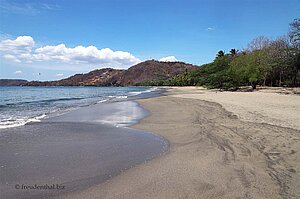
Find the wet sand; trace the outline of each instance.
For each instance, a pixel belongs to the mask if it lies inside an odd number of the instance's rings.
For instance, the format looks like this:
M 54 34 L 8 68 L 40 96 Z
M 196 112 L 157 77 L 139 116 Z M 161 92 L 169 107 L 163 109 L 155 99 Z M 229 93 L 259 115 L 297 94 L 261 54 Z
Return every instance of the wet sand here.
M 149 112 L 141 107 L 137 102 L 130 100 L 125 100 L 117 102 L 109 103 L 101 103 L 94 105 L 80 108 L 55 117 L 51 117 L 43 120 L 49 122 L 78 122 L 102 124 L 109 124 L 114 126 L 123 127 L 130 126 L 139 122 L 143 118 L 150 114 Z
M 20 127 L 0 130 L 0 198 L 11 199 L 25 198 L 30 199 L 52 198 L 57 195 L 83 190 L 91 186 L 105 181 L 136 165 L 144 162 L 158 156 L 167 150 L 168 145 L 165 140 L 158 136 L 144 131 L 123 127 L 117 127 L 113 126 L 126 126 L 137 122 L 148 113 L 140 108 L 136 102 L 128 101 L 114 103 L 94 105 L 76 110 L 60 116 L 47 119 L 37 123 L 33 123 Z M 55 189 L 22 189 L 22 185 L 29 186 L 36 186 L 34 185 L 43 186 L 47 184 L 49 187 L 54 184 Z M 108 125 L 109 122 L 115 125 Z
M 166 154 L 129 170 L 101 184 L 94 186 L 75 194 L 70 194 L 60 198 L 116 198 L 122 199 L 143 198 L 238 198 L 300 198 L 300 192 L 300 132 L 293 125 L 289 126 L 289 117 L 280 118 L 280 125 L 269 124 L 265 122 L 247 121 L 240 118 L 241 115 L 229 111 L 219 104 L 208 100 L 200 100 L 200 93 L 190 93 L 195 92 L 189 88 L 169 89 L 166 96 L 148 99 L 139 100 L 140 104 L 151 112 L 151 115 L 134 126 L 135 128 L 153 132 L 163 136 L 170 141 L 170 149 Z M 249 111 L 248 107 L 243 105 L 243 97 L 235 101 L 235 95 L 230 99 L 232 104 L 239 104 L 240 108 Z M 280 107 L 273 107 L 277 110 L 283 110 L 287 107 L 293 106 L 292 100 L 288 100 Z M 275 103 L 281 96 L 277 94 L 271 98 L 263 97 L 264 103 L 268 101 Z M 259 111 L 265 111 L 263 106 L 258 105 Z M 279 126 L 286 120 L 287 127 Z M 282 111 L 282 117 L 289 112 Z M 188 95 L 195 94 L 191 99 Z

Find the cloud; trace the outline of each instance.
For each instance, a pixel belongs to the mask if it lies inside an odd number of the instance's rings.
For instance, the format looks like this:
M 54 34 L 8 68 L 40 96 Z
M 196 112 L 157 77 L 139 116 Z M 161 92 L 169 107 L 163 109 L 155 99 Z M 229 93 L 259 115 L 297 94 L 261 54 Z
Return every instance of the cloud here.
M 14 72 L 16 73 L 14 74 L 20 74 L 24 73 L 20 70 L 18 70 Z
M 67 47 L 65 44 L 61 44 L 52 46 L 48 45 L 37 48 L 35 48 L 35 43 L 34 39 L 30 36 L 18 36 L 15 40 L 9 39 L 4 39 L 0 40 L 0 50 L 2 57 L 8 61 L 12 62 L 21 63 L 30 63 L 34 64 L 39 63 L 47 63 L 53 65 L 63 64 L 76 65 L 110 66 L 112 67 L 125 68 L 131 66 L 140 62 L 141 60 L 137 58 L 128 52 L 122 51 L 114 51 L 108 48 L 99 49 L 94 46 L 78 46 L 71 48 Z
M 50 4 L 35 2 L 24 2 L 20 3 L 16 2 L 10 2 L 3 0 L 4 1 L 0 1 L 0 10 L 2 13 L 17 14 L 27 15 L 31 15 L 33 16 L 38 14 L 42 12 L 40 11 L 53 10 L 59 10 L 60 8 L 60 6 L 56 4 Z
M 73 48 L 67 48 L 64 44 L 60 44 L 55 46 L 47 46 L 36 49 L 33 55 L 33 60 L 38 61 L 50 61 L 48 60 L 64 62 L 74 64 L 87 63 L 94 64 L 115 63 L 130 64 L 134 64 L 140 61 L 140 60 L 136 58 L 128 52 L 118 51 L 112 51 L 111 49 L 107 48 L 102 49 L 98 49 L 94 46 L 86 46 L 88 47 L 81 46 L 77 46 Z
M 51 4 L 41 3 L 43 4 L 39 4 L 40 8 L 46 10 L 60 10 L 61 8 L 61 6 L 57 4 Z
M 4 56 L 3 54 L 3 58 L 7 60 L 13 62 L 18 63 L 22 62 L 15 56 L 10 54 L 5 54 Z
M 166 56 L 168 57 L 164 57 L 160 59 L 159 60 L 159 61 L 166 62 L 177 62 L 178 61 L 175 56 Z
M 208 31 L 214 31 L 215 29 L 211 27 L 209 27 L 204 30 Z
M 26 54 L 31 53 L 33 46 L 34 48 L 35 43 L 32 37 L 28 36 L 19 36 L 14 40 L 8 39 L 4 39 L 0 41 L 0 51 L 12 54 Z
M 65 75 L 63 73 L 59 73 L 54 76 L 58 77 L 63 77 Z

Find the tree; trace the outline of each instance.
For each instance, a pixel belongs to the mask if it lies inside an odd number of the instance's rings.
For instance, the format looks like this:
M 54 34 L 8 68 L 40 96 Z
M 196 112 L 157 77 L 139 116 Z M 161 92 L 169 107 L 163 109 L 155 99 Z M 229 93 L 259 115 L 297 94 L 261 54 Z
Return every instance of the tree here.
M 223 57 L 225 55 L 225 51 L 221 50 L 217 53 L 216 57 L 218 57 L 216 58 Z
M 266 51 L 258 50 L 256 51 L 251 53 L 238 55 L 230 64 L 230 68 L 229 71 L 232 76 L 233 80 L 233 82 L 237 82 L 238 85 L 251 85 L 253 89 L 256 89 L 256 85 L 259 84 L 264 84 L 268 73 L 271 71 L 271 67 L 268 63 Z
M 270 42 L 270 44 L 268 48 L 268 52 L 271 59 L 269 61 L 273 66 L 273 71 L 274 75 L 273 76 L 277 77 L 276 82 L 277 80 L 276 85 L 281 86 L 283 84 L 285 76 L 287 76 L 290 71 L 289 70 L 292 66 L 292 53 L 288 40 L 288 38 L 284 37 L 280 37 L 275 40 Z
M 291 72 L 292 74 L 292 82 L 293 86 L 300 86 L 300 81 L 299 83 L 300 75 L 300 50 L 295 50 L 294 48 L 293 57 L 292 55 L 293 63 L 292 62 L 293 67 Z
M 202 76 L 203 74 L 205 76 L 201 78 L 202 83 L 208 87 L 213 88 L 224 88 L 231 87 L 231 85 L 226 83 L 230 81 L 230 78 L 227 73 L 231 60 L 230 56 L 226 54 L 226 55 L 221 56 L 216 58 L 213 62 L 205 67 L 201 72 Z
M 239 50 L 233 49 L 230 50 L 230 55 L 233 56 L 237 55 L 238 51 Z
M 293 69 L 293 85 L 296 86 L 298 85 L 299 87 L 299 82 L 297 82 L 297 76 L 299 80 L 300 76 L 300 37 L 300 18 L 296 18 L 292 23 L 290 23 L 289 37 L 293 48 Z
M 290 29 L 289 34 L 290 41 L 293 45 L 296 48 L 300 50 L 300 18 L 296 18 L 290 25 Z
M 251 52 L 258 50 L 262 50 L 267 48 L 269 46 L 270 42 L 270 41 L 267 37 L 263 36 L 260 36 L 254 39 L 249 43 L 247 48 L 246 51 Z

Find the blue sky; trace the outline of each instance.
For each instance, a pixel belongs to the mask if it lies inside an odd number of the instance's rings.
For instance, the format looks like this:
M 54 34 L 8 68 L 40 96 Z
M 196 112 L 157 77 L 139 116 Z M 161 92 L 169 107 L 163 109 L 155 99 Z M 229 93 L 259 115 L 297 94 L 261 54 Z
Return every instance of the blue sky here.
M 163 60 L 175 59 L 199 65 L 212 61 L 217 51 L 222 50 L 228 51 L 232 48 L 242 49 L 255 37 L 263 35 L 274 39 L 279 36 L 284 35 L 288 32 L 288 24 L 295 18 L 300 17 L 300 0 L 176 0 L 77 0 L 43 0 L 37 1 L 21 0 L 17 1 L 11 0 L 0 0 L 0 78 L 22 78 L 30 80 L 50 80 L 57 79 L 103 67 L 126 68 L 141 61 L 149 59 L 158 59 L 169 57 Z

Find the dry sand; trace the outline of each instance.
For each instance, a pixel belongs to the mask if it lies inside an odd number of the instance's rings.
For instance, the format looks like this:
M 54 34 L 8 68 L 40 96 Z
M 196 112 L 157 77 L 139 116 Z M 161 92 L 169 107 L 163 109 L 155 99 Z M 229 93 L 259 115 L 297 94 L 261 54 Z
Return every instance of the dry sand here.
M 198 87 L 176 87 L 170 89 L 172 94 L 171 95 L 175 97 L 198 99 L 203 100 L 215 102 L 220 104 L 227 110 L 237 115 L 241 119 L 245 121 L 249 121 L 261 123 L 266 123 L 285 127 L 294 128 L 300 130 L 300 95 L 293 95 L 289 90 L 281 88 L 273 88 L 263 89 L 258 91 L 252 92 L 222 92 L 215 90 L 208 90 L 204 88 Z M 296 92 L 296 89 L 293 90 Z
M 163 198 L 263 198 L 300 198 L 300 192 L 300 142 L 300 131 L 292 128 L 298 128 L 297 115 L 292 116 L 300 110 L 295 98 L 291 95 L 285 96 L 286 103 L 279 107 L 282 96 L 278 94 L 274 94 L 270 99 L 268 94 L 264 97 L 258 97 L 262 94 L 252 93 L 221 94 L 226 100 L 223 105 L 220 97 L 212 97 L 219 94 L 206 94 L 219 101 L 225 108 L 215 102 L 203 101 L 203 94 L 196 94 L 195 88 L 173 88 L 164 96 L 155 98 L 140 100 L 140 104 L 151 111 L 152 115 L 133 127 L 154 132 L 163 136 L 169 140 L 170 144 L 169 152 L 162 156 L 146 163 L 135 167 L 101 184 L 81 192 L 68 195 L 63 198 L 118 198 L 122 199 Z M 249 99 L 258 99 L 256 111 L 261 114 L 263 119 L 265 114 L 280 112 L 280 116 L 271 116 L 280 121 L 280 126 L 253 121 L 245 116 L 255 114 L 248 103 Z M 239 119 L 239 117 L 246 117 L 247 121 Z M 289 116 L 290 110 L 294 112 Z M 227 99 L 228 105 L 224 105 Z M 260 103 L 268 104 L 268 107 Z M 293 127 L 288 128 L 282 126 Z

